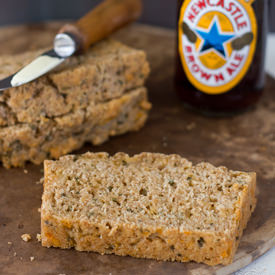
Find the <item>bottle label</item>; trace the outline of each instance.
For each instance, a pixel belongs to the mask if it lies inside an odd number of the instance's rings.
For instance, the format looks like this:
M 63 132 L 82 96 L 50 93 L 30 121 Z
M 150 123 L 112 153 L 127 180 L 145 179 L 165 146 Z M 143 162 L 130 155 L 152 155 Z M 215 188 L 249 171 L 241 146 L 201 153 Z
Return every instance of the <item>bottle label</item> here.
M 179 26 L 179 49 L 182 63 L 185 73 L 192 84 L 199 90 L 208 94 L 221 94 L 230 90 L 240 82 L 246 74 L 252 62 L 255 52 L 257 40 L 257 22 L 252 4 L 255 0 L 184 0 L 180 11 Z

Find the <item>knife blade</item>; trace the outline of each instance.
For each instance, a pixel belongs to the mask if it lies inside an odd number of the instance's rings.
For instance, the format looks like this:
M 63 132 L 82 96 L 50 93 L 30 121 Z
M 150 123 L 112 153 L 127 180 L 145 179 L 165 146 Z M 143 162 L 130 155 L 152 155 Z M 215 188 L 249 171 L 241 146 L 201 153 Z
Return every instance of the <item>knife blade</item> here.
M 141 0 L 105 0 L 94 9 L 88 13 L 75 24 L 68 24 L 62 27 L 61 29 L 54 39 L 53 48 L 39 56 L 19 71 L 4 79 L 0 80 L 0 91 L 2 91 L 12 87 L 17 87 L 30 82 L 42 76 L 58 66 L 71 56 L 75 54 L 82 53 L 88 49 L 93 44 L 105 38 L 112 33 L 127 24 L 137 19 L 141 13 L 142 3 L 141 5 Z
M 17 87 L 32 81 L 36 79 L 50 71 L 54 68 L 61 64 L 65 59 L 58 56 L 54 50 L 50 50 L 38 57 L 29 64 L 22 69 L 16 73 L 0 81 L 0 91 L 13 87 Z

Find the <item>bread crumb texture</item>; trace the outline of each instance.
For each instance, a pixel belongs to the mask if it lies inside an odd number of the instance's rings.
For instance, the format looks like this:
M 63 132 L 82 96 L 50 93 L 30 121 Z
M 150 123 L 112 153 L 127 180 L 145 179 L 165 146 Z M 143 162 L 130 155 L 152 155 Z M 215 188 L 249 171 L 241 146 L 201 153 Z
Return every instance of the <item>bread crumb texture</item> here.
M 32 239 L 31 238 L 30 234 L 25 234 L 21 235 L 22 240 L 26 242 L 28 242 Z
M 38 242 L 41 242 L 41 234 L 37 233 L 36 238 Z
M 248 220 L 256 205 L 255 193 L 256 179 L 256 174 L 229 170 L 224 167 L 215 167 L 208 163 L 200 163 L 196 165 L 178 155 L 168 155 L 153 153 L 143 153 L 132 157 L 122 152 L 110 157 L 107 153 L 88 153 L 79 156 L 71 155 L 62 157 L 57 161 L 44 161 L 44 190 L 41 209 L 41 231 L 42 245 L 47 247 L 74 248 L 80 251 L 93 251 L 105 254 L 129 255 L 135 257 L 184 262 L 191 261 L 202 262 L 209 265 L 226 264 L 231 263 L 243 232 Z
M 146 55 L 143 51 L 130 48 L 114 40 L 106 40 L 95 45 L 85 55 L 71 57 L 55 70 L 44 76 L 32 82 L 22 86 L 5 90 L 0 96 L 0 159 L 6 168 L 23 166 L 26 161 L 30 161 L 36 164 L 40 164 L 46 159 L 57 158 L 79 148 L 86 142 L 98 145 L 106 141 L 112 136 L 119 135 L 131 131 L 137 131 L 145 124 L 151 104 L 147 100 L 147 91 L 144 86 L 150 70 Z M 37 56 L 41 52 L 30 52 L 15 56 L 0 56 L 0 79 L 16 71 Z
M 35 257 L 31 256 L 30 259 L 31 262 L 35 260 Z

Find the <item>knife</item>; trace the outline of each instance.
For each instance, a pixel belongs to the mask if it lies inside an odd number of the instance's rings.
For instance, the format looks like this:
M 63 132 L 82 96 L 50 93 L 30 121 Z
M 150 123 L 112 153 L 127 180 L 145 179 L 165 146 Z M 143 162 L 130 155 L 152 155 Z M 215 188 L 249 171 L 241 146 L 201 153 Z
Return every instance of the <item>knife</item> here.
M 62 63 L 69 57 L 75 54 L 80 54 L 84 52 L 93 44 L 105 38 L 115 31 L 129 23 L 135 20 L 140 16 L 142 8 L 141 0 L 105 0 L 74 24 L 67 24 L 62 27 L 54 40 L 54 48 L 44 53 L 38 57 L 29 64 L 14 74 L 0 81 L 0 91 L 13 87 L 17 87 L 30 82 L 36 79 L 50 71 Z

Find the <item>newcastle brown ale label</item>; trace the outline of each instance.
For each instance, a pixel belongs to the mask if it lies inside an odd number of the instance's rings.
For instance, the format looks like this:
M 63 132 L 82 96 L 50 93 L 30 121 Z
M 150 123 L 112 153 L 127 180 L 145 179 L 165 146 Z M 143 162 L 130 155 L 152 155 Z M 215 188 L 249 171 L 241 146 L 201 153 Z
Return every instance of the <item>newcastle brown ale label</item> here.
M 258 11 L 262 14 L 266 0 L 186 0 L 179 1 L 178 36 L 178 54 L 180 61 L 181 71 L 185 74 L 184 78 L 191 84 L 194 89 L 201 93 L 208 95 L 220 95 L 228 93 L 238 86 L 244 79 L 251 68 L 255 55 L 259 38 L 259 30 L 258 25 L 263 23 L 257 17 L 255 7 L 255 2 L 262 1 L 262 9 Z M 265 49 L 261 49 L 262 54 Z M 256 87 L 251 87 L 252 90 Z M 265 38 L 261 37 L 261 40 Z

